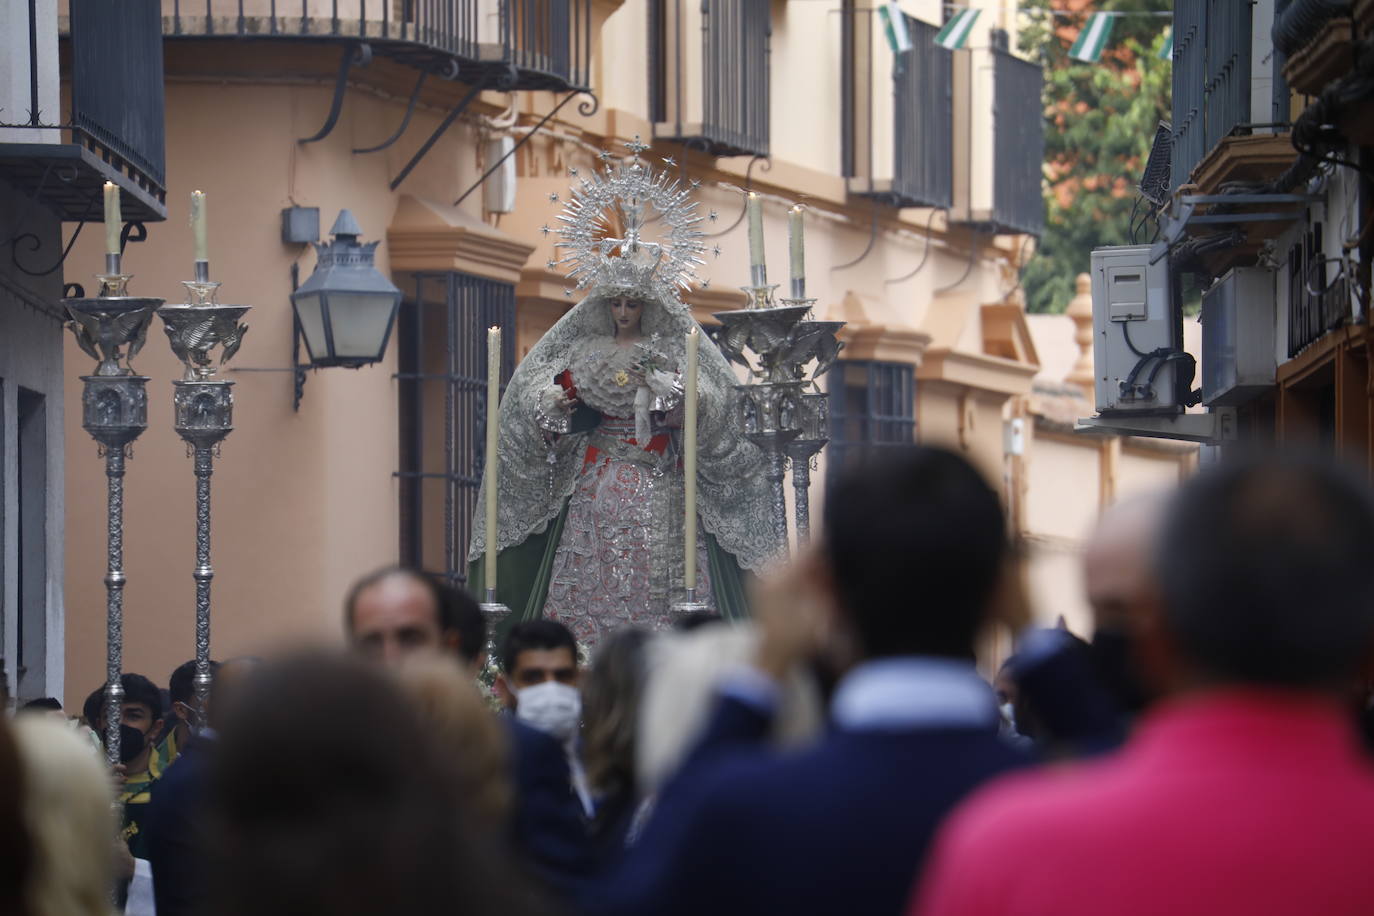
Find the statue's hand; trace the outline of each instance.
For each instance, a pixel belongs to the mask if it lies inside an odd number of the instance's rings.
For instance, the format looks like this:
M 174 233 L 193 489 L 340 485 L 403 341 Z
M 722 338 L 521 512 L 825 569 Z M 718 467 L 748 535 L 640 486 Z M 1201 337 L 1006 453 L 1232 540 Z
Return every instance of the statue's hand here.
M 547 432 L 563 435 L 569 431 L 571 414 L 578 400 L 570 395 L 560 386 L 555 384 L 543 389 L 540 393 L 536 411 L 536 421 L 540 428 Z

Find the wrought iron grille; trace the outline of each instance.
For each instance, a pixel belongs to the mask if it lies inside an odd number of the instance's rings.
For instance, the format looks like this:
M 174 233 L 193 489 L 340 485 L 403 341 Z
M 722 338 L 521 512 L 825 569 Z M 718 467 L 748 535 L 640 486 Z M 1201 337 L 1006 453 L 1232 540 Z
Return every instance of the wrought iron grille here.
M 771 23 L 770 0 L 699 0 L 702 19 L 702 105 L 699 126 L 683 112 L 688 93 L 683 82 L 684 63 L 683 0 L 649 0 L 649 93 L 651 116 L 656 123 L 675 121 L 674 139 L 699 142 L 712 156 L 768 155 L 770 132 L 770 57 Z
M 1174 52 L 1172 82 L 1174 143 L 1173 148 L 1172 188 L 1187 183 L 1192 171 L 1206 155 L 1238 126 L 1250 122 L 1251 18 L 1251 4 L 1217 0 L 1177 0 L 1174 10 Z
M 344 39 L 369 41 L 377 52 L 429 70 L 456 60 L 464 80 L 473 80 L 498 69 L 515 68 L 516 89 L 567 89 L 588 87 L 591 49 L 591 0 L 160 0 L 168 37 L 216 37 Z
M 161 192 L 165 185 L 165 143 L 163 65 L 159 0 L 122 0 L 117 4 L 102 0 L 71 0 L 72 76 L 72 121 L 78 141 L 94 150 L 139 181 L 151 181 L 150 192 Z
M 401 280 L 406 294 L 398 315 L 398 379 L 400 446 L 400 555 L 403 563 L 460 586 L 466 582 L 468 541 L 485 459 L 486 389 L 486 329 L 497 325 L 503 329 L 503 391 L 514 364 L 515 305 L 513 285 L 455 272 L 410 273 Z
M 934 43 L 939 28 L 908 16 L 906 22 L 913 48 L 898 56 L 894 80 L 895 139 L 893 191 L 901 206 L 949 207 L 952 201 L 953 167 L 951 138 L 953 131 L 952 101 L 953 91 L 952 52 Z
M 1323 255 L 1323 224 L 1316 221 L 1302 239 L 1291 247 L 1289 254 L 1288 354 L 1291 358 L 1330 331 L 1344 324 L 1351 317 L 1349 283 L 1338 266 L 1336 276 L 1329 280 L 1328 261 Z
M 828 390 L 830 402 L 830 440 L 827 450 L 827 474 L 835 474 L 851 457 L 871 448 L 914 443 L 916 425 L 914 413 L 914 368 L 911 364 L 847 359 L 836 364 L 828 374 Z
M 1044 203 L 1041 186 L 1044 143 L 1044 124 L 1042 104 L 1043 71 L 1039 65 L 1020 59 L 1004 48 L 992 48 L 994 76 L 994 163 L 993 222 L 998 230 L 1039 235 L 1044 227 Z

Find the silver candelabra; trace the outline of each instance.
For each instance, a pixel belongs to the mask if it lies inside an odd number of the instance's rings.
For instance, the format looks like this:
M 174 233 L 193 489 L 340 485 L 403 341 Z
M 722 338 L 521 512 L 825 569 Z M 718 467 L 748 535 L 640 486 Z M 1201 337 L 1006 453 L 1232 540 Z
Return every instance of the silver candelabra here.
M 748 308 L 716 313 L 723 326 L 718 343 L 726 358 L 748 368 L 751 382 L 735 386 L 739 394 L 739 421 L 744 435 L 759 447 L 766 458 L 765 473 L 770 488 L 773 530 L 782 555 L 789 551 L 785 497 L 785 477 L 789 459 L 792 465 L 798 542 L 804 545 L 809 538 L 810 461 L 828 442 L 828 405 L 816 382 L 833 364 L 844 345 L 834 336 L 845 322 L 809 320 L 815 300 L 804 296 L 804 287 L 793 281 L 794 298 L 774 299 L 775 285 L 768 285 L 760 264 L 753 267 L 753 285 L 742 288 L 749 297 Z
M 196 671 L 193 680 L 196 705 L 196 726 L 203 726 L 210 681 L 211 583 L 214 575 L 211 563 L 211 479 L 214 457 L 218 454 L 221 442 L 233 429 L 233 382 L 214 378 L 217 363 L 211 352 L 218 349 L 218 365 L 226 364 L 238 350 L 248 327 L 240 321 L 250 306 L 217 304 L 216 297 L 220 283 L 210 280 L 208 261 L 195 261 L 193 280 L 183 282 L 188 294 L 188 303 L 165 305 L 157 310 L 172 349 L 185 368 L 182 379 L 174 381 L 174 426 L 194 460 L 196 486 L 195 643 Z
M 105 740 L 107 757 L 112 767 L 120 763 L 120 733 L 122 714 L 123 591 L 126 579 L 123 567 L 123 512 L 125 463 L 131 452 L 131 444 L 147 427 L 146 378 L 137 374 L 129 362 L 144 344 L 153 313 L 164 300 L 158 298 L 129 296 L 126 288 L 131 275 L 123 274 L 121 254 L 106 254 L 105 273 L 96 275 L 100 283 L 99 296 L 62 300 L 72 320 L 67 323 L 81 349 L 98 362 L 94 374 L 83 377 L 83 428 L 96 440 L 100 454 L 104 457 L 107 482 L 107 570 L 105 581 L 107 596 L 107 676 L 105 702 Z

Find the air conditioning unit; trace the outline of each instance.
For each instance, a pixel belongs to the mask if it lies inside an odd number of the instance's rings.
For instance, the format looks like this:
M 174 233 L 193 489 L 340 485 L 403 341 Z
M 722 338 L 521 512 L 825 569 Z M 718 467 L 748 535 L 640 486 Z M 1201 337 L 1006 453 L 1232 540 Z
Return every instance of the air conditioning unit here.
M 1274 387 L 1277 361 L 1275 348 L 1276 324 L 1275 278 L 1273 273 L 1262 268 L 1234 268 L 1213 285 L 1202 297 L 1202 400 L 1208 406 L 1239 405 Z
M 1159 415 L 1181 412 L 1189 397 L 1195 362 L 1183 349 L 1181 317 L 1167 257 L 1150 264 L 1150 246 L 1119 246 L 1094 249 L 1091 255 L 1091 286 L 1093 307 L 1095 394 L 1098 414 L 1146 413 Z

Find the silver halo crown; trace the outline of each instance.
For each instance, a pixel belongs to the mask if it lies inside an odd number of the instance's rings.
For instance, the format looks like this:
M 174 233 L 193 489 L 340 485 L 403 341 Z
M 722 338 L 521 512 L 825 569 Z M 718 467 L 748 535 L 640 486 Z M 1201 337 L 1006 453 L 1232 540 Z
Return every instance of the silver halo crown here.
M 692 287 L 705 247 L 698 227 L 703 218 L 695 213 L 698 203 L 690 199 L 690 191 L 665 171 L 656 171 L 639 156 L 648 147 L 637 138 L 626 146 L 631 156 L 579 180 L 571 189 L 571 197 L 560 214 L 556 249 L 565 253 L 549 267 L 569 266 L 568 279 L 575 279 L 577 290 L 595 289 L 601 293 L 656 298 L 670 305 L 679 303 L 679 295 Z M 625 227 L 623 237 L 613 236 L 613 219 Z M 645 238 L 645 230 L 656 225 L 656 241 Z M 602 159 L 614 158 L 603 152 Z

